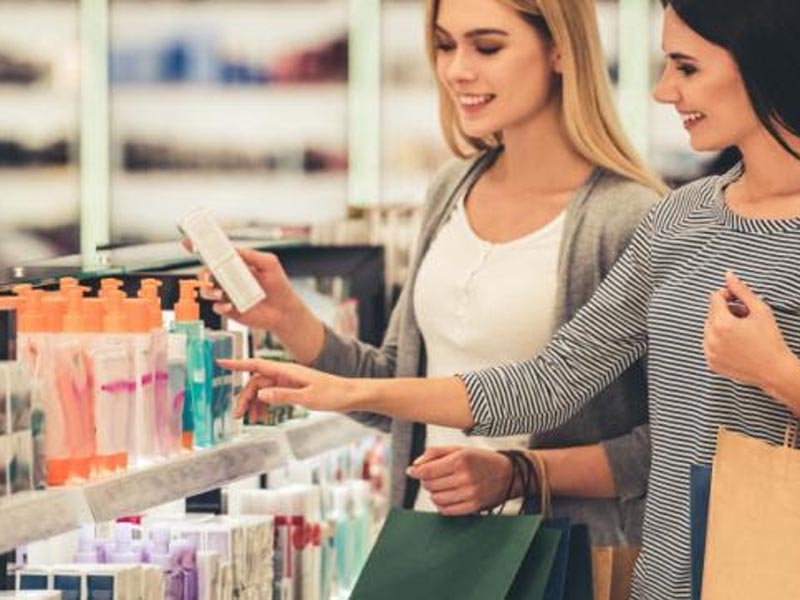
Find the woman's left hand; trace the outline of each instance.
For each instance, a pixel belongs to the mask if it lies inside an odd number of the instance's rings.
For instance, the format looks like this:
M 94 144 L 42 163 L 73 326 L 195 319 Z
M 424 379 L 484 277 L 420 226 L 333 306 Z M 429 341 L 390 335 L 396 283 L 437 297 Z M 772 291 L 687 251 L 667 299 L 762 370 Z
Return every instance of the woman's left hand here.
M 796 362 L 796 358 L 786 344 L 770 307 L 742 281 L 730 271 L 726 275 L 726 287 L 711 293 L 709 311 L 705 326 L 704 339 L 704 350 L 710 370 L 740 383 L 759 387 L 765 390 L 772 385 L 775 375 L 783 370 L 785 366 Z M 746 316 L 734 316 L 728 303 L 737 299 L 746 310 Z
M 257 402 L 273 405 L 293 404 L 303 406 L 313 410 L 343 412 L 351 409 L 357 387 L 355 381 L 335 376 L 296 364 L 257 359 L 244 360 L 219 360 L 218 363 L 225 369 L 250 372 L 252 376 L 240 395 L 233 415 L 239 419 Z

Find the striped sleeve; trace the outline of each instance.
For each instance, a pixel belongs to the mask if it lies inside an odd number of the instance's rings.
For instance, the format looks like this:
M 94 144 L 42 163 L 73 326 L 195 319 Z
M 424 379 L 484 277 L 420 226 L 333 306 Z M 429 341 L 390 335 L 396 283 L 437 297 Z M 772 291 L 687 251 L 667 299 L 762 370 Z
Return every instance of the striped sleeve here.
M 593 296 L 571 321 L 562 326 L 542 353 L 530 360 L 459 375 L 466 387 L 475 425 L 467 433 L 471 435 L 500 436 L 548 431 L 563 424 L 589 400 L 596 395 L 646 352 L 647 344 L 646 317 L 652 289 L 650 256 L 653 233 L 653 216 L 656 206 L 637 229 L 629 246 Z

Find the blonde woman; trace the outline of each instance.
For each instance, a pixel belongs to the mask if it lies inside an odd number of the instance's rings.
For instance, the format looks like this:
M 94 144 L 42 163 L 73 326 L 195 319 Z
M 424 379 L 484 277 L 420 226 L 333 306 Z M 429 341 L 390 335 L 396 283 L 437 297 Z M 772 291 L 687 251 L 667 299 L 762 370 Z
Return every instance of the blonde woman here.
M 427 10 L 428 49 L 438 82 L 443 134 L 457 158 L 444 166 L 430 185 L 416 255 L 381 348 L 339 338 L 312 315 L 292 291 L 274 256 L 242 251 L 267 292 L 267 300 L 244 315 L 236 313 L 216 289 L 216 311 L 245 323 L 273 330 L 300 362 L 334 374 L 364 377 L 444 376 L 525 359 L 541 351 L 559 326 L 570 319 L 592 294 L 626 246 L 637 224 L 665 189 L 642 165 L 623 134 L 614 110 L 598 35 L 594 0 L 429 0 Z M 458 515 L 503 501 L 513 471 L 508 459 L 493 449 L 543 447 L 553 486 L 555 512 L 589 524 L 595 545 L 638 544 L 649 463 L 645 378 L 640 362 L 626 371 L 564 426 L 533 438 L 469 438 L 457 431 L 366 414 L 357 417 L 392 433 L 393 464 L 392 493 L 394 504 Z M 413 474 L 423 479 L 407 478 L 405 469 L 427 449 L 426 458 L 440 457 Z

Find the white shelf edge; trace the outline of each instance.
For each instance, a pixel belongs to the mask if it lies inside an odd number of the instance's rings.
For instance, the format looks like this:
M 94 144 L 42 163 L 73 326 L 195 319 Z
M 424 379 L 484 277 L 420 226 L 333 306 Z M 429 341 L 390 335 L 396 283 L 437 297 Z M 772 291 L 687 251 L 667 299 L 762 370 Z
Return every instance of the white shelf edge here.
M 54 488 L 46 490 L 26 493 L 11 497 L 0 504 L 0 552 L 10 551 L 19 546 L 78 528 L 83 524 L 92 521 L 92 512 L 80 488 Z
M 49 489 L 21 494 L 0 501 L 0 554 L 25 544 L 76 529 L 85 523 L 101 522 L 136 513 L 175 500 L 217 488 L 242 478 L 260 474 L 284 466 L 291 460 L 308 458 L 346 445 L 371 434 L 370 430 L 343 416 L 330 414 L 316 414 L 307 418 L 290 422 L 278 427 L 247 427 L 244 434 L 233 441 L 217 447 L 186 454 L 105 480 L 95 481 L 82 486 Z

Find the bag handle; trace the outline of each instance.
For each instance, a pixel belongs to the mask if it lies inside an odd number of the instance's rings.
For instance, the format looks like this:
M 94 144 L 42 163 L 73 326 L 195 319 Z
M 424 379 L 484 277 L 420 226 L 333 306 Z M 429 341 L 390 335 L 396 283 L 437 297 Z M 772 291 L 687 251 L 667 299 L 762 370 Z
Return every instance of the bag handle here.
M 552 517 L 552 503 L 551 490 L 545 461 L 538 452 L 531 452 L 526 455 L 527 460 L 531 463 L 536 472 L 536 476 L 540 500 L 540 510 L 543 517 L 548 519 Z
M 789 423 L 787 424 L 784 436 L 784 446 L 793 449 L 797 447 L 798 425 L 798 419 L 791 419 Z
M 522 482 L 522 504 L 519 511 L 519 515 L 540 513 L 544 518 L 550 518 L 552 513 L 551 504 L 551 491 L 547 474 L 546 464 L 539 453 L 519 450 L 500 450 L 499 453 L 507 457 L 511 463 L 512 471 L 505 497 L 502 503 L 492 509 L 487 509 L 489 514 L 502 514 L 505 504 L 509 501 L 516 482 Z M 537 492 L 531 493 L 533 487 Z

